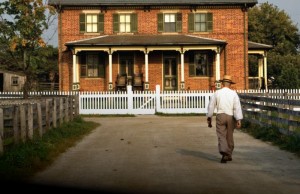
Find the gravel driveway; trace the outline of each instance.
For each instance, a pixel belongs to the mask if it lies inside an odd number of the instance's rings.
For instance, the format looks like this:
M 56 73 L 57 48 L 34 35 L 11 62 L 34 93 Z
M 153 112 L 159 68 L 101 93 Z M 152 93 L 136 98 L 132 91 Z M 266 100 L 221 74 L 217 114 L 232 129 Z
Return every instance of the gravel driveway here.
M 183 194 L 187 193 L 194 194 L 204 193 L 233 194 L 275 194 L 279 193 L 286 194 L 300 194 L 300 159 L 293 154 L 282 150 L 268 143 L 258 140 L 243 132 L 236 130 L 234 134 L 235 142 L 235 149 L 233 155 L 233 161 L 221 165 L 217 145 L 217 140 L 215 128 L 207 128 L 206 118 L 202 116 L 165 117 L 152 115 L 139 115 L 135 117 L 92 117 L 84 119 L 100 123 L 100 126 L 76 145 L 63 154 L 50 166 L 45 170 L 37 174 L 30 182 L 54 191 L 65 189 L 88 192 L 107 193 L 136 193 Z

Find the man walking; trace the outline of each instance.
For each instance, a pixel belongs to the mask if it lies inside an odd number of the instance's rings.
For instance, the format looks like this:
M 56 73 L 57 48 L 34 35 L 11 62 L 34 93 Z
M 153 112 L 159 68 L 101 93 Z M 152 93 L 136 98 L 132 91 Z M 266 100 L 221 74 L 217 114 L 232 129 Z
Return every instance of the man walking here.
M 241 128 L 241 121 L 243 118 L 243 116 L 239 97 L 234 90 L 230 89 L 231 84 L 235 84 L 232 80 L 230 75 L 224 75 L 223 80 L 219 80 L 222 82 L 222 89 L 216 91 L 212 96 L 209 103 L 208 108 L 207 118 L 208 126 L 212 127 L 211 122 L 212 124 L 212 116 L 216 107 L 216 131 L 218 139 L 218 147 L 219 151 L 222 156 L 221 163 L 225 163 L 228 161 L 232 161 L 232 155 L 234 147 L 233 132 L 235 128 Z

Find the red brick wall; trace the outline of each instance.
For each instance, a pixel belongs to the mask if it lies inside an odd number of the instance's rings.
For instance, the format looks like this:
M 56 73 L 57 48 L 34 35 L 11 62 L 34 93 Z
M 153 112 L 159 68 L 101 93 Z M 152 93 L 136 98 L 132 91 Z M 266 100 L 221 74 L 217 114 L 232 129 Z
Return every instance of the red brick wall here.
M 245 71 L 248 77 L 248 65 L 245 67 L 245 59 L 248 64 L 248 55 L 244 56 L 244 12 L 239 8 L 228 8 L 224 9 L 206 9 L 202 11 L 213 12 L 213 33 L 193 33 L 192 35 L 227 41 L 226 52 L 222 49 L 221 56 L 221 79 L 225 72 L 233 76 L 237 84 L 235 85 L 236 89 L 245 89 L 247 81 L 245 83 Z M 68 51 L 64 45 L 66 42 L 99 36 L 101 34 L 89 35 L 84 35 L 79 33 L 79 15 L 82 10 L 64 10 L 61 14 L 61 29 L 59 29 L 59 38 L 62 52 L 60 54 L 62 59 L 59 65 L 60 75 L 61 90 L 70 90 L 72 83 L 72 56 L 71 51 Z M 154 90 L 156 84 L 162 85 L 163 76 L 162 71 L 162 53 L 157 51 L 151 51 L 149 54 L 149 78 L 150 90 Z M 138 20 L 138 34 L 157 34 L 157 15 L 161 10 L 155 10 L 151 9 L 150 12 L 144 12 L 144 10 L 137 10 Z M 185 55 L 185 83 L 186 89 L 195 90 L 211 89 L 210 84 L 215 81 L 215 64 L 213 70 L 213 77 L 193 78 L 188 76 L 188 57 Z M 108 56 L 106 62 L 106 78 L 80 78 L 80 85 L 82 90 L 107 90 L 109 74 L 108 69 Z M 108 10 L 104 14 L 104 23 L 105 29 L 104 34 L 109 35 L 113 34 L 113 22 L 112 22 L 114 10 Z M 143 52 L 135 51 L 135 72 L 141 72 L 145 77 L 145 70 L 144 63 L 145 57 Z M 179 10 L 182 14 L 183 18 L 182 27 L 182 34 L 188 34 L 188 24 L 187 24 L 189 9 L 184 10 Z M 113 52 L 113 84 L 115 85 L 116 78 L 118 73 L 118 52 Z M 178 51 L 178 86 L 180 86 L 180 55 Z M 247 21 L 247 12 L 246 19 Z

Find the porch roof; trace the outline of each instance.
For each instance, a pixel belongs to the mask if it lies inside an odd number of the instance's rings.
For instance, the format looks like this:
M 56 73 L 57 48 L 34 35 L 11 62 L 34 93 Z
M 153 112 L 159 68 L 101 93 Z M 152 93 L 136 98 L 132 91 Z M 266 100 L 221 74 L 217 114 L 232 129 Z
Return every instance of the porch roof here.
M 273 48 L 273 46 L 265 44 L 255 42 L 249 41 L 248 42 L 248 49 L 251 50 L 269 50 Z
M 240 5 L 253 6 L 259 2 L 256 0 L 62 0 L 49 0 L 48 4 L 52 5 L 73 6 L 116 6 L 133 5 L 142 6 L 161 5 Z
M 64 45 L 71 47 L 78 46 L 171 46 L 204 45 L 222 45 L 227 44 L 226 41 L 206 38 L 188 35 L 104 35 L 106 36 L 101 36 L 93 38 L 80 40 L 76 41 L 68 42 Z

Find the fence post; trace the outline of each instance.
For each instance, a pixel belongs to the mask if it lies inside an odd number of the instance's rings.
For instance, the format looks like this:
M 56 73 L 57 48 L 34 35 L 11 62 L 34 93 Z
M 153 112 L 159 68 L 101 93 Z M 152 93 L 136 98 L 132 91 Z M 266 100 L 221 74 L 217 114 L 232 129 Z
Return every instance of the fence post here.
M 19 130 L 20 132 L 19 124 L 20 120 L 19 122 L 20 118 L 19 120 L 20 116 L 18 115 L 20 115 L 19 106 L 15 105 L 14 108 L 13 119 L 13 123 L 14 139 L 14 143 L 16 144 L 20 142 L 20 137 Z
M 0 156 L 3 152 L 4 150 L 3 140 L 4 128 L 4 119 L 3 110 L 4 109 L 0 108 Z
M 21 134 L 21 138 L 22 142 L 25 142 L 26 140 L 26 120 L 25 107 L 22 103 L 20 106 L 20 125 L 21 131 L 20 129 L 21 133 L 19 134 Z
M 127 96 L 128 100 L 127 98 L 128 102 L 128 112 L 129 114 L 133 114 L 133 94 L 132 87 L 133 86 L 129 85 L 127 87 Z
M 64 107 L 65 113 L 65 122 L 68 122 L 69 120 L 69 100 L 68 102 L 69 98 L 67 97 L 65 97 L 65 109 Z
M 81 93 L 78 93 L 74 95 L 74 115 L 77 116 L 79 115 L 80 111 L 81 104 L 80 97 Z
M 33 106 L 32 104 L 28 104 L 28 109 L 27 113 L 28 117 L 28 137 L 31 141 L 33 138 Z
M 38 119 L 37 117 L 38 122 L 39 136 L 42 137 L 43 135 L 43 131 L 42 116 L 41 104 L 39 101 L 37 104 L 37 115 Z
M 52 116 L 53 124 L 53 128 L 56 128 L 57 126 L 57 105 L 56 100 L 57 102 L 56 98 L 53 98 L 53 111 Z
M 155 95 L 156 97 L 156 106 L 155 104 L 156 110 L 155 109 L 156 114 L 158 111 L 159 113 L 161 108 L 160 105 L 160 85 L 156 85 Z
M 63 122 L 63 116 L 64 118 L 63 113 L 63 99 L 61 96 L 59 102 L 60 103 L 59 106 L 59 120 L 60 126 Z

